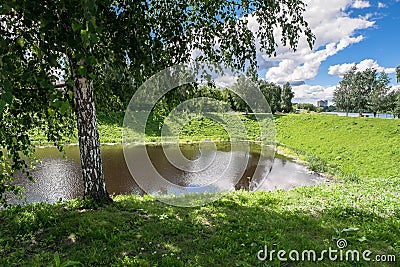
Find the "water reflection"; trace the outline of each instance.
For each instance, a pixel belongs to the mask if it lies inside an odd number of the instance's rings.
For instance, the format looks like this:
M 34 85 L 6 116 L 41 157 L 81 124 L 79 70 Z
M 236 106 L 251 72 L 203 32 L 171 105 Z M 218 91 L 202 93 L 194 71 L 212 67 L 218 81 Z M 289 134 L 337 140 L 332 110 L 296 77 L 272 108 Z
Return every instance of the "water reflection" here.
M 213 186 L 217 192 L 218 187 L 237 189 L 248 189 L 252 181 L 262 181 L 262 177 L 269 173 L 264 183 L 256 184 L 259 190 L 269 191 L 279 189 L 288 189 L 296 186 L 317 184 L 322 181 L 322 177 L 309 173 L 305 167 L 277 154 L 271 171 L 271 155 L 260 155 L 257 151 L 257 147 L 249 152 L 237 151 L 230 151 L 230 144 L 221 144 L 215 152 L 207 154 L 207 149 L 200 151 L 197 144 L 190 144 L 181 146 L 181 153 L 189 160 L 198 159 L 202 161 L 186 161 L 185 171 L 181 170 L 169 162 L 163 151 L 162 146 L 151 145 L 146 147 L 149 156 L 157 172 L 167 179 L 170 183 L 184 187 L 184 192 L 189 193 L 202 191 L 213 192 Z M 27 203 L 38 202 L 55 202 L 60 199 L 67 200 L 82 196 L 83 192 L 79 159 L 79 149 L 75 146 L 66 147 L 65 157 L 55 148 L 37 148 L 37 154 L 42 160 L 31 173 L 35 180 L 34 184 L 22 176 L 17 179 L 16 184 L 23 186 L 26 190 L 23 195 Z M 144 193 L 133 179 L 125 162 L 122 146 L 103 146 L 102 151 L 105 177 L 109 193 L 114 194 L 136 194 L 140 195 Z M 155 181 L 153 173 L 141 167 L 139 174 L 146 176 L 150 184 Z M 170 194 L 183 192 L 175 192 L 173 188 L 166 187 L 160 192 L 150 192 L 154 194 Z M 133 158 L 137 161 L 137 166 L 141 166 L 141 156 L 135 157 L 135 149 L 133 146 L 132 151 Z M 10 203 L 23 203 L 18 198 L 12 195 L 9 199 Z M 195 163 L 207 167 L 200 171 Z M 208 157 L 215 157 L 211 163 Z M 240 167 L 245 162 L 245 168 Z M 159 188 L 156 183 L 153 188 Z M 226 179 L 220 180 L 221 175 Z

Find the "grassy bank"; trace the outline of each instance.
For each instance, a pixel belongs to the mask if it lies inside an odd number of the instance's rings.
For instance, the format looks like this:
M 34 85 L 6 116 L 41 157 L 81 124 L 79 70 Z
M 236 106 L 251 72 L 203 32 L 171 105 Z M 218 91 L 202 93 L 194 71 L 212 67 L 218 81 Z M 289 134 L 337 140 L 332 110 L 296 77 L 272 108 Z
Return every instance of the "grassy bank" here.
M 281 117 L 276 119 L 277 129 L 277 140 L 286 146 L 300 152 L 303 151 L 318 158 L 325 165 L 331 168 L 341 170 L 347 176 L 376 178 L 378 177 L 395 179 L 400 177 L 400 168 L 398 163 L 400 162 L 400 120 L 365 118 L 356 118 L 332 116 L 314 115 L 290 115 Z
M 215 202 L 199 208 L 183 208 L 167 206 L 149 197 L 118 196 L 110 206 L 94 209 L 78 200 L 51 205 L 41 204 L 20 208 L 14 208 L 0 212 L 0 266 L 57 265 L 59 257 L 61 264 L 74 261 L 86 266 L 260 266 L 398 266 L 400 259 L 400 168 L 400 120 L 373 119 L 315 115 L 289 115 L 276 118 L 278 142 L 303 155 L 314 169 L 325 170 L 337 175 L 337 182 L 315 187 L 303 187 L 285 191 L 251 193 L 247 192 L 232 193 Z M 278 262 L 276 251 L 272 260 L 262 261 L 257 260 L 257 253 L 266 246 L 271 250 L 299 251 L 312 250 L 319 252 L 330 248 L 337 249 L 336 240 L 344 238 L 348 245 L 344 250 L 372 251 L 371 260 L 375 260 L 376 255 L 396 255 L 397 262 L 372 262 L 330 261 L 326 255 L 325 260 L 320 262 Z M 121 125 L 112 121 L 102 122 L 100 117 L 100 132 L 104 141 L 106 135 L 111 140 L 116 137 Z M 206 120 L 201 131 L 194 125 L 187 138 L 212 134 L 214 126 L 207 130 L 210 124 Z M 246 124 L 250 129 L 253 122 L 249 118 Z M 110 129 L 105 136 L 102 127 Z
M 178 118 L 170 124 L 170 131 L 179 132 L 179 138 L 181 142 L 192 141 L 197 141 L 206 139 L 219 140 L 229 140 L 230 136 L 228 135 L 227 130 L 217 121 L 232 121 L 240 119 L 246 129 L 242 129 L 241 125 L 233 123 L 229 124 L 231 127 L 231 135 L 251 140 L 258 140 L 260 136 L 260 130 L 258 124 L 253 115 L 246 115 L 230 114 L 226 115 L 212 114 L 215 120 L 205 118 L 199 119 L 194 119 L 190 121 L 185 117 Z M 100 113 L 97 115 L 99 134 L 101 143 L 122 143 L 124 112 L 117 112 L 108 114 Z M 146 131 L 146 141 L 151 142 L 162 142 L 160 135 L 161 131 L 159 122 L 150 119 L 147 124 Z M 45 135 L 40 131 L 35 131 L 31 133 L 31 139 L 35 145 L 51 145 L 47 140 Z M 77 131 L 63 142 L 67 144 L 71 143 L 78 144 Z M 264 127 L 269 128 L 270 119 L 269 115 L 266 119 L 260 120 Z M 131 131 L 134 137 L 142 135 L 141 133 Z M 184 124 L 182 129 L 179 128 Z M 244 134 L 240 133 L 245 130 Z
M 100 139 L 101 143 L 121 143 L 122 134 L 124 113 L 122 112 L 110 112 L 109 114 L 101 113 L 97 115 L 99 134 L 100 134 Z M 31 139 L 33 143 L 38 146 L 43 145 L 52 145 L 47 140 L 46 136 L 44 135 L 42 131 L 39 130 L 30 132 Z M 73 134 L 64 141 L 65 144 L 78 144 L 77 129 Z

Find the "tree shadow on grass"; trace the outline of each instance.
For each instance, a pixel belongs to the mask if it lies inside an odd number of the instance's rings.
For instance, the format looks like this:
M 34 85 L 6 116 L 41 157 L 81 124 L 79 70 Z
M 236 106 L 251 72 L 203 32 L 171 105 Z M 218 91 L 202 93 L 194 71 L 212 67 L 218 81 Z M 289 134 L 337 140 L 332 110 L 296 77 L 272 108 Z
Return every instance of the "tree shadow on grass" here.
M 376 253 L 389 254 L 399 253 L 399 210 L 391 220 L 351 207 L 338 207 L 319 212 L 281 208 L 279 198 L 267 193 L 252 194 L 237 192 L 203 207 L 185 208 L 169 206 L 149 198 L 127 197 L 118 200 L 110 206 L 96 210 L 83 210 L 71 204 L 46 205 L 42 204 L 0 212 L 0 265 L 46 265 L 54 263 L 54 253 L 59 252 L 62 262 L 72 260 L 81 262 L 85 266 L 269 266 L 377 266 L 363 262 L 332 262 L 327 258 L 321 262 L 283 262 L 278 260 L 275 252 L 272 260 L 260 261 L 256 255 L 267 246 L 268 251 L 275 250 L 296 251 L 314 250 L 318 253 L 328 248 L 337 249 L 336 239 L 343 238 L 348 242 L 348 249 L 363 251 L 367 249 Z

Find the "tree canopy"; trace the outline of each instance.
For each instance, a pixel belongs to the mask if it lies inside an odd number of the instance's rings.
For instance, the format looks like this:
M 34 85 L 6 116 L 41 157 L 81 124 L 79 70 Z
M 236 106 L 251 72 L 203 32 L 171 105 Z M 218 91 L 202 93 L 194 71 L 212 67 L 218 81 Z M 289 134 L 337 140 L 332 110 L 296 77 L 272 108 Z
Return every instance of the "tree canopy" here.
M 158 0 L 137 1 L 53 0 L 34 1 L 17 0 L 0 3 L 0 102 L 1 120 L 0 145 L 6 152 L 0 151 L 0 162 L 2 166 L 0 176 L 0 197 L 7 190 L 16 191 L 11 182 L 17 170 L 26 171 L 28 166 L 22 155 L 32 157 L 33 148 L 28 132 L 39 127 L 46 133 L 49 140 L 59 146 L 63 137 L 73 131 L 72 119 L 77 121 L 82 171 L 86 196 L 90 196 L 100 201 L 108 198 L 102 167 L 93 92 L 99 85 L 109 66 L 120 68 L 129 75 L 129 81 L 134 85 L 115 89 L 122 90 L 136 87 L 157 71 L 171 65 L 187 62 L 194 54 L 198 55 L 197 60 L 222 63 L 236 69 L 248 68 L 254 75 L 256 67 L 256 40 L 261 50 L 272 56 L 279 42 L 295 49 L 301 36 L 305 36 L 309 44 L 313 45 L 314 37 L 307 23 L 303 18 L 305 6 L 301 0 L 269 1 L 252 0 L 248 1 L 224 0 L 207 1 L 179 0 L 172 1 Z M 254 32 L 249 26 L 249 20 L 257 22 L 258 26 Z M 275 40 L 274 30 L 279 30 L 282 34 L 281 40 Z M 57 85 L 60 80 L 65 83 Z
M 357 71 L 355 66 L 347 72 L 339 83 L 334 92 L 333 99 L 337 108 L 344 110 L 347 113 L 353 110 L 357 110 L 359 113 L 367 110 L 372 110 L 373 112 L 384 111 L 387 104 L 385 99 L 390 88 L 389 84 L 390 80 L 385 72 L 378 74 L 375 69 L 367 69 L 363 71 Z
M 287 84 L 284 84 L 282 90 L 282 94 L 281 99 L 282 97 L 282 102 L 281 107 L 284 112 L 288 112 L 287 113 L 292 111 L 292 100 L 294 96 L 294 92 L 293 92 L 291 87 L 289 83 L 285 83 Z

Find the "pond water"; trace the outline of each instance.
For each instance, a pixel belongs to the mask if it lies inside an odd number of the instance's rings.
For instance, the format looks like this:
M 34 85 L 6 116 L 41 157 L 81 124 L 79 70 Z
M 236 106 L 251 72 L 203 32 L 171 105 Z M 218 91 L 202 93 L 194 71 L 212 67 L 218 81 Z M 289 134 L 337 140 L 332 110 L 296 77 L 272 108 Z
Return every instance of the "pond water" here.
M 269 191 L 279 189 L 288 189 L 297 186 L 315 185 L 325 180 L 317 174 L 309 172 L 305 166 L 294 162 L 288 158 L 276 154 L 272 163 L 271 155 L 260 155 L 257 150 L 248 152 L 238 151 L 230 151 L 229 146 L 219 147 L 215 153 L 207 154 L 207 151 L 199 151 L 198 145 L 194 144 L 180 145 L 180 150 L 184 156 L 194 162 L 191 167 L 196 169 L 201 162 L 195 160 L 197 159 L 208 161 L 211 156 L 213 163 L 203 170 L 199 171 L 183 171 L 170 164 L 163 151 L 163 147 L 159 145 L 146 145 L 147 152 L 156 170 L 164 177 L 174 184 L 192 188 L 191 192 L 196 192 L 196 187 L 200 187 L 211 182 L 218 175 L 223 174 L 228 177 L 240 174 L 239 180 L 232 181 L 228 179 L 233 189 L 249 189 L 250 183 L 259 179 L 258 190 Z M 27 202 L 55 202 L 60 199 L 68 200 L 82 196 L 83 192 L 79 159 L 79 148 L 75 146 L 68 146 L 64 155 L 55 148 L 37 148 L 37 155 L 42 161 L 31 173 L 35 180 L 35 184 L 23 177 L 16 178 L 16 184 L 23 186 L 26 190 L 23 194 L 24 201 L 13 195 L 8 196 L 9 202 L 13 204 Z M 122 145 L 102 146 L 103 163 L 107 187 L 110 194 L 136 194 L 141 195 L 145 192 L 140 188 L 132 177 L 126 164 Z M 150 182 L 153 178 L 151 172 L 143 170 Z M 247 160 L 245 170 L 237 163 Z M 143 157 L 136 157 L 139 167 Z M 162 188 L 163 193 L 170 193 L 168 188 Z M 230 161 L 232 167 L 225 169 Z M 260 171 L 256 171 L 257 166 L 261 166 Z M 136 151 L 134 145 L 131 151 Z M 148 192 L 152 194 L 161 192 Z
M 350 113 L 346 114 L 345 112 L 326 112 L 326 114 L 332 114 L 340 116 L 345 116 L 347 115 L 349 117 L 359 117 L 359 113 Z M 390 119 L 394 119 L 394 116 L 391 114 L 381 113 L 377 113 L 375 118 L 381 118 Z M 368 116 L 370 118 L 374 118 L 374 114 L 372 113 L 363 113 L 364 116 Z

